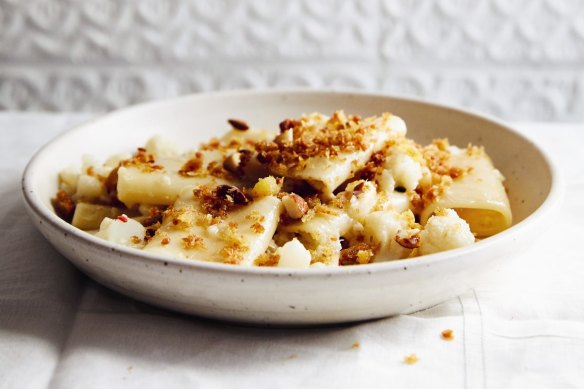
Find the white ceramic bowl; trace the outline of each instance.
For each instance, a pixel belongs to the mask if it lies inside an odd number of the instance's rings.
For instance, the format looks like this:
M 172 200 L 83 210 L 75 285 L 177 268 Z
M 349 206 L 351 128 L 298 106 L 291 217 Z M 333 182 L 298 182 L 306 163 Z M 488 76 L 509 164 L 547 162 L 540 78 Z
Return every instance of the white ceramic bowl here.
M 36 154 L 23 174 L 23 192 L 28 211 L 35 224 L 52 245 L 82 271 L 99 282 L 119 292 L 152 304 L 178 311 L 218 319 L 261 324 L 309 325 L 370 319 L 416 311 L 433 305 L 469 290 L 484 274 L 510 259 L 531 241 L 558 198 L 557 176 L 548 159 L 533 143 L 500 122 L 472 113 L 430 103 L 372 94 L 303 91 L 243 91 L 189 96 L 176 99 L 139 105 L 108 114 L 65 133 L 49 143 Z M 464 248 L 412 259 L 353 267 L 292 270 L 272 268 L 247 268 L 163 257 L 108 243 L 73 227 L 54 215 L 50 200 L 57 191 L 57 173 L 69 164 L 80 164 L 82 153 L 102 158 L 117 152 L 133 150 L 154 134 L 162 133 L 194 148 L 201 142 L 228 129 L 226 119 L 231 117 L 244 118 L 255 126 L 275 128 L 283 118 L 317 111 L 329 114 L 338 109 L 365 116 L 389 111 L 404 118 L 409 128 L 408 135 L 423 144 L 437 137 L 448 137 L 453 144 L 464 145 L 470 142 L 485 146 L 497 166 L 505 176 L 514 218 L 514 226 L 499 234 Z

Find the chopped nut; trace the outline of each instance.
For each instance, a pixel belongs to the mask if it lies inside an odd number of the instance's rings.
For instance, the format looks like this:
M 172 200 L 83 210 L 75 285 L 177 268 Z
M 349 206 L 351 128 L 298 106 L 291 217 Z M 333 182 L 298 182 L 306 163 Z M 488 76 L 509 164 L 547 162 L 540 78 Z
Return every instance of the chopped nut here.
M 294 136 L 293 129 L 290 129 L 283 132 L 279 135 L 274 138 L 274 142 L 279 145 L 284 144 L 291 144 L 294 140 Z
M 399 231 L 395 237 L 395 241 L 401 246 L 405 248 L 410 249 L 418 248 L 420 244 L 420 237 L 418 231 L 413 234 L 408 233 L 408 231 Z
M 365 181 L 362 181 L 353 188 L 353 195 L 357 197 L 362 193 L 364 192 L 365 186 Z
M 373 252 L 372 247 L 365 243 L 359 243 L 357 244 L 341 250 L 340 254 L 339 263 L 340 266 L 343 266 L 369 263 L 373 256 Z
M 234 186 L 230 185 L 221 185 L 217 187 L 217 194 L 219 198 L 223 199 L 238 205 L 246 205 L 249 201 L 248 197 L 238 188 Z
M 282 133 L 288 130 L 292 129 L 296 126 L 301 124 L 301 122 L 297 120 L 288 118 L 281 122 L 279 125 L 280 130 Z
M 308 211 L 309 207 L 306 201 L 301 197 L 295 193 L 291 193 L 282 197 L 282 203 L 288 216 L 293 219 L 299 219 L 303 217 Z
M 156 230 L 162 221 L 163 217 L 163 213 L 161 209 L 157 207 L 151 207 L 148 212 L 149 214 L 147 218 L 143 220 L 142 220 L 141 224 L 145 227 L 155 226 Z
M 451 341 L 454 339 L 453 330 L 449 329 L 446 329 L 441 332 L 441 335 L 444 340 Z
M 161 244 L 164 245 L 168 245 L 170 242 L 170 238 L 168 237 L 164 237 L 163 239 L 162 237 Z
M 205 216 L 196 221 L 197 225 L 207 226 L 214 224 L 222 218 L 226 217 L 229 212 L 237 206 L 247 204 L 249 200 L 247 196 L 238 188 L 230 185 L 220 185 L 215 188 L 210 187 L 206 185 L 201 185 L 193 189 L 193 194 L 200 202 L 205 214 Z
M 354 342 L 351 347 L 353 349 L 359 349 L 360 347 L 360 342 L 356 341 L 358 342 Z
M 228 171 L 234 173 L 238 172 L 241 160 L 239 152 L 235 152 L 231 154 L 225 159 L 223 163 L 223 167 Z
M 223 163 L 223 168 L 228 171 L 234 174 L 241 176 L 244 174 L 245 167 L 253 156 L 251 150 L 241 149 L 227 156 Z
M 232 126 L 233 129 L 241 131 L 246 131 L 249 129 L 249 125 L 244 121 L 239 119 L 228 119 L 228 123 Z

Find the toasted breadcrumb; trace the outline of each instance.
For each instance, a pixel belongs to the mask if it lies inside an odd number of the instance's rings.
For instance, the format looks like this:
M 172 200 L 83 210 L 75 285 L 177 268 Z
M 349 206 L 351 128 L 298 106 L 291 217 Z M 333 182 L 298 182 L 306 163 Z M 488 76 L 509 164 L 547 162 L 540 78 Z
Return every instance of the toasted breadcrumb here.
M 260 223 L 265 221 L 265 216 L 261 215 L 258 211 L 253 211 L 244 217 L 246 218 L 244 219 L 255 222 Z
M 261 223 L 257 222 L 255 223 L 253 223 L 250 227 L 254 232 L 259 234 L 260 233 L 264 232 L 265 230 L 264 226 Z
M 255 145 L 259 162 L 267 166 L 272 170 L 278 172 L 285 172 L 291 169 L 302 168 L 306 163 L 307 159 L 318 157 L 333 158 L 343 152 L 353 152 L 367 149 L 366 135 L 369 127 L 360 124 L 361 120 L 352 115 L 346 116 L 341 110 L 333 114 L 323 127 L 309 124 L 309 118 L 304 117 L 299 121 L 289 121 L 281 125 L 286 131 L 292 131 L 292 137 L 291 142 L 275 141 L 260 141 Z
M 411 354 L 406 356 L 405 356 L 403 360 L 404 363 L 410 365 L 416 364 L 419 360 L 419 359 L 416 354 Z
M 74 214 L 76 205 L 71 196 L 67 192 L 63 190 L 59 190 L 57 193 L 56 198 L 52 200 L 53 208 L 54 206 L 55 211 L 59 217 L 66 221 L 71 222 Z
M 453 330 L 449 329 L 446 329 L 441 332 L 441 337 L 445 340 L 450 341 L 454 340 L 454 337 Z
M 201 205 L 206 214 L 216 217 L 223 218 L 227 216 L 230 211 L 237 208 L 242 205 L 246 205 L 250 200 L 239 188 L 229 185 L 220 185 L 215 188 L 210 187 L 205 184 L 193 189 L 193 196 L 198 199 L 201 199 Z
M 263 254 L 262 254 L 254 261 L 256 266 L 267 267 L 272 267 L 277 265 L 279 261 L 280 257 L 278 254 L 269 253 L 265 253 Z
M 203 176 L 207 173 L 202 171 L 203 165 L 203 155 L 201 152 L 197 152 L 194 157 L 185 162 L 181 168 L 178 172 L 181 176 L 190 177 Z
M 142 171 L 148 173 L 156 171 L 161 171 L 165 169 L 161 166 L 156 164 L 155 161 L 154 156 L 146 151 L 146 149 L 139 147 L 137 151 L 132 158 L 123 161 L 119 164 L 124 167 L 134 167 L 138 168 Z

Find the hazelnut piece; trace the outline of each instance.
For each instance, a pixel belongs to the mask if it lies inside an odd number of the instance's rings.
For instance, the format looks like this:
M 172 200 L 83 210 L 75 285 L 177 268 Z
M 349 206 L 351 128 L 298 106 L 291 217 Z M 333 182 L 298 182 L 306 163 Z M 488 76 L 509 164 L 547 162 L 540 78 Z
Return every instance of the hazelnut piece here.
M 299 219 L 307 213 L 309 209 L 307 202 L 300 196 L 294 193 L 292 193 L 282 197 L 282 203 L 288 216 L 293 219 Z

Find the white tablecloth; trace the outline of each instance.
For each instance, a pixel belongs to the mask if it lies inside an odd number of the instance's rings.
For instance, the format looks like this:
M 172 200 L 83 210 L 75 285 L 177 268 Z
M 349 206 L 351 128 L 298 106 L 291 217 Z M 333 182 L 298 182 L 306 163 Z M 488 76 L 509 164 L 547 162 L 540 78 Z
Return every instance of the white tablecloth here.
M 85 388 L 148 387 L 189 388 L 243 387 L 258 388 L 302 387 L 513 388 L 584 388 L 584 218 L 584 125 L 519 123 L 518 128 L 549 152 L 562 169 L 567 187 L 566 196 L 549 231 L 498 274 L 485 280 L 472 292 L 419 313 L 364 323 L 313 329 L 272 329 L 245 327 L 179 315 L 151 307 L 110 291 L 90 280 L 76 270 L 43 239 L 26 216 L 20 192 L 20 177 L 25 164 L 36 149 L 61 131 L 88 118 L 87 114 L 32 114 L 0 113 L 0 388 Z M 453 329 L 455 339 L 449 342 L 441 339 L 440 332 L 447 328 Z M 420 361 L 413 365 L 403 364 L 403 358 L 414 352 Z

